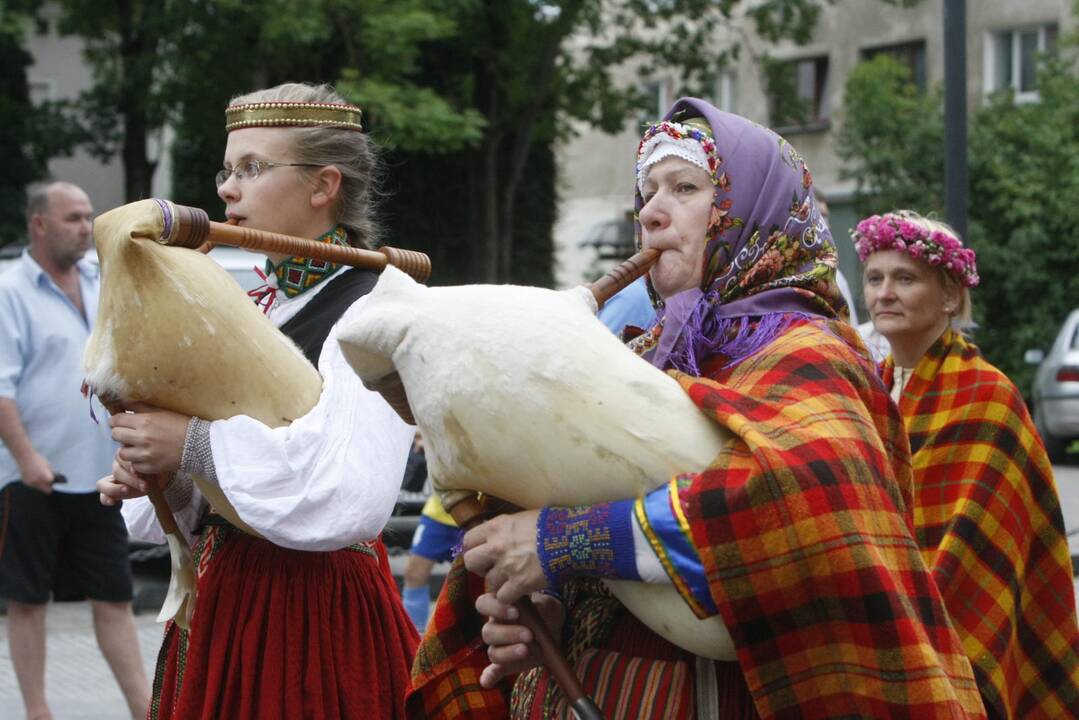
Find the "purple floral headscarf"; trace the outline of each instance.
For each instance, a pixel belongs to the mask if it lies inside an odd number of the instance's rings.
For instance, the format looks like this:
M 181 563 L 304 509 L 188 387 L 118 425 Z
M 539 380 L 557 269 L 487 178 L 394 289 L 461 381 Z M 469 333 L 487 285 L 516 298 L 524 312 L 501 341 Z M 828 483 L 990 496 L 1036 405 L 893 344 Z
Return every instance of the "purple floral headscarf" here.
M 663 119 L 645 132 L 639 150 L 657 133 L 666 133 L 678 141 L 690 137 L 703 145 L 714 187 L 714 199 L 704 255 L 701 286 L 660 301 L 649 282 L 649 289 L 658 310 L 656 325 L 637 340 L 634 347 L 658 368 L 672 367 L 699 377 L 703 361 L 717 354 L 724 357 L 729 368 L 765 347 L 797 319 L 811 317 L 836 318 L 847 312 L 834 277 L 838 258 L 827 224 L 823 221 L 813 196 L 811 174 L 795 149 L 777 134 L 744 118 L 721 111 L 699 98 L 679 99 Z M 638 187 L 635 200 L 635 225 L 638 247 L 643 243 L 639 214 L 644 203 Z

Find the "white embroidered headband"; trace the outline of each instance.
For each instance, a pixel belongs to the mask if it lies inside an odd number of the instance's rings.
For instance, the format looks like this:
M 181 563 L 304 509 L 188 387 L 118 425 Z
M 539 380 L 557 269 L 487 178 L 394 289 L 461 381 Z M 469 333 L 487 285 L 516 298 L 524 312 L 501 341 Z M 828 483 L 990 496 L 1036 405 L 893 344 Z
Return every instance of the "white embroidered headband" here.
M 638 153 L 637 166 L 637 188 L 642 192 L 651 167 L 668 157 L 678 157 L 699 167 L 707 172 L 711 172 L 706 151 L 699 141 L 690 136 L 690 128 L 679 123 L 669 122 L 665 125 L 681 130 L 682 137 L 676 138 L 666 132 L 656 133 L 643 142 Z

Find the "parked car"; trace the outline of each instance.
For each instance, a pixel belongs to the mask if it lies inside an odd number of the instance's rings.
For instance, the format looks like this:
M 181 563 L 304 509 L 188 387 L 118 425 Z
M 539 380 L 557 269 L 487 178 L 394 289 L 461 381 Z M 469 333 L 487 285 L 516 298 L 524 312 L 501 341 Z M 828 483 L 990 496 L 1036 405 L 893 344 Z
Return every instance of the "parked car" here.
M 256 271 L 256 267 L 262 268 L 265 263 L 265 256 L 238 248 L 226 246 L 217 246 L 208 255 L 229 272 L 245 291 L 253 289 L 263 284 L 263 280 Z M 0 248 L 0 273 L 15 264 L 26 246 L 21 244 L 10 244 Z M 92 262 L 97 262 L 96 250 L 91 249 L 86 257 Z
M 1026 351 L 1024 358 L 1028 363 L 1039 365 L 1032 388 L 1032 399 L 1035 423 L 1053 462 L 1064 462 L 1070 444 L 1079 438 L 1079 309 L 1074 309 L 1063 324 L 1050 350 L 1046 353 L 1039 348 Z
M 265 283 L 260 275 L 256 272 L 255 268 L 263 269 L 266 257 L 240 248 L 224 246 L 217 246 L 208 255 L 215 260 L 226 269 L 245 291 L 251 290 Z

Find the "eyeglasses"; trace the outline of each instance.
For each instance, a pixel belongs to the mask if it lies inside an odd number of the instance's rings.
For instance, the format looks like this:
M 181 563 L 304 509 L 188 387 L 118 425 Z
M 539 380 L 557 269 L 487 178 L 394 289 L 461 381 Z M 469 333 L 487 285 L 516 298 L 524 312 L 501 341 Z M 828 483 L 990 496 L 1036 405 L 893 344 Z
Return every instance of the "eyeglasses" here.
M 294 166 L 305 167 L 323 167 L 322 165 L 307 163 L 283 163 L 250 159 L 242 162 L 233 168 L 220 170 L 215 177 L 215 184 L 219 189 L 234 174 L 238 180 L 255 180 L 264 170 L 276 167 Z

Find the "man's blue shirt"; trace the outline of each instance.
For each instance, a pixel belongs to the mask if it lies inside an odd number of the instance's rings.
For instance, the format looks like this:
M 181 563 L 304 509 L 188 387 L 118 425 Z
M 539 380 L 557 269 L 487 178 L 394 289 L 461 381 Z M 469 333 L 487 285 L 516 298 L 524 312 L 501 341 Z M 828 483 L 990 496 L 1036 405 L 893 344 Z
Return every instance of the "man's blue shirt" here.
M 55 472 L 66 476 L 68 483 L 53 486 L 59 492 L 92 492 L 97 479 L 109 473 L 116 446 L 112 440 L 103 408 L 95 401 L 95 414 L 101 423 L 91 420 L 89 402 L 79 393 L 83 377 L 83 354 L 97 314 L 99 279 L 97 266 L 85 260 L 79 262 L 78 270 L 85 317 L 32 257 L 25 250 L 18 263 L 0 276 L 0 397 L 14 399 L 31 443 L 47 460 Z M 0 488 L 20 478 L 19 469 L 6 444 L 0 442 Z

